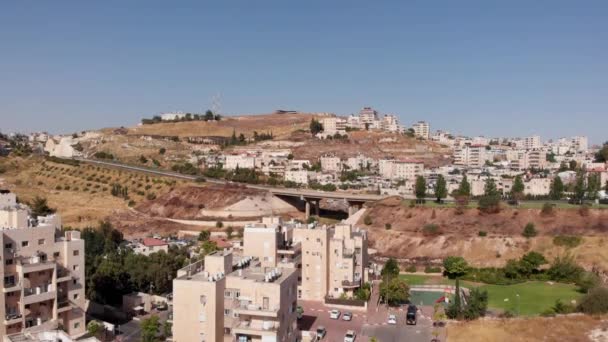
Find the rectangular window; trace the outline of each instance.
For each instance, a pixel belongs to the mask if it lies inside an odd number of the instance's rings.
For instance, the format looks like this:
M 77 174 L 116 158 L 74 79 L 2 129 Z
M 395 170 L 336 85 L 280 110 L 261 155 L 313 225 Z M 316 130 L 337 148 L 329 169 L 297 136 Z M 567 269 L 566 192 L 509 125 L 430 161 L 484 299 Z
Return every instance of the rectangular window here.
M 22 244 L 21 242 L 22 247 L 28 247 L 29 245 L 29 241 L 22 241 Z
M 60 252 L 54 252 L 53 255 L 54 258 L 59 258 L 60 254 Z
M 73 252 L 73 256 L 78 256 L 79 254 L 79 250 L 74 250 Z
M 229 316 L 230 314 L 230 309 L 224 309 L 224 314 L 225 316 Z
M 80 322 L 76 322 L 74 325 L 74 329 L 78 329 L 80 325 Z
M 6 259 L 5 262 L 6 265 L 12 265 L 13 263 L 13 259 Z
M 232 297 L 232 293 L 229 291 L 225 291 L 225 298 L 230 298 Z
M 206 305 L 206 296 L 202 295 L 200 297 L 200 303 L 204 305 Z
M 73 265 L 73 270 L 76 271 L 79 269 L 79 265 Z
M 262 305 L 263 310 L 268 310 L 269 306 L 269 297 L 263 297 L 263 307 Z
M 38 245 L 44 245 L 45 243 L 45 239 L 39 239 L 38 241 Z
M 6 248 L 4 249 L 9 249 L 13 248 L 13 247 L 12 243 L 6 243 L 4 247 Z
M 235 293 L 235 298 L 239 298 L 240 296 L 240 292 L 238 289 Z
M 74 300 L 76 300 L 80 297 L 79 296 L 78 294 L 74 294 L 73 297 Z

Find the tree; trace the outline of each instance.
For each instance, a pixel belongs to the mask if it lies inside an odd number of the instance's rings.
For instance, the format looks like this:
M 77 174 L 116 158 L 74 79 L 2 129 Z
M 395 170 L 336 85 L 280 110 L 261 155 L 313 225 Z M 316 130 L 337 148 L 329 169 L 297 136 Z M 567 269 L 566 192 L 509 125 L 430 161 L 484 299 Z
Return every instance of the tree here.
M 580 287 L 579 288 L 580 292 L 586 293 L 590 291 L 592 289 L 598 286 L 602 283 L 601 279 L 596 273 L 592 272 L 584 272 L 579 278 L 576 282 L 576 285 Z
M 551 184 L 550 191 L 549 195 L 552 200 L 560 200 L 563 196 L 564 189 L 564 185 L 560 177 L 559 176 L 555 176 Z
M 210 232 L 208 231 L 201 231 L 198 236 L 198 241 L 205 241 L 209 240 L 210 236 Z
M 36 196 L 33 200 L 30 206 L 32 216 L 36 217 L 37 216 L 46 216 L 55 213 L 55 209 L 49 207 L 47 201 L 47 199 L 42 197 Z
M 487 196 L 498 196 L 499 194 L 498 190 L 497 189 L 496 184 L 493 178 L 489 177 L 488 177 L 485 182 L 484 187 L 484 195 Z
M 457 256 L 449 256 L 443 260 L 444 272 L 449 278 L 455 278 L 459 277 L 463 275 L 467 272 L 468 265 L 465 259 L 461 257 Z
M 164 155 L 166 152 L 166 148 L 163 147 L 159 149 L 159 154 Z
M 463 315 L 465 320 L 473 320 L 485 316 L 487 310 L 488 302 L 488 294 L 486 290 L 481 290 L 478 288 L 473 288 L 470 292 L 467 301 L 466 305 L 463 311 Z
M 598 192 L 600 191 L 601 185 L 600 175 L 597 173 L 590 173 L 592 174 L 588 174 L 587 181 L 587 195 L 590 200 L 594 200 L 598 198 Z
M 443 175 L 439 175 L 437 179 L 435 190 L 435 197 L 437 198 L 437 202 L 441 202 L 443 198 L 447 197 L 447 184 L 445 179 Z
M 524 228 L 522 235 L 527 238 L 529 238 L 533 237 L 537 235 L 537 230 L 535 229 L 535 225 L 531 222 L 529 222 Z
M 569 169 L 573 171 L 576 170 L 577 166 L 577 162 L 575 160 L 571 160 L 568 165 Z
M 484 187 L 484 194 L 479 200 L 478 205 L 478 209 L 484 212 L 489 213 L 496 213 L 500 211 L 500 195 L 497 189 L 495 181 L 491 178 L 487 178 Z
M 426 182 L 423 176 L 417 176 L 415 184 L 415 194 L 417 199 L 419 200 L 423 200 L 426 196 Z
M 547 263 L 546 258 L 540 253 L 532 251 L 523 256 L 519 262 L 519 267 L 520 273 L 526 276 L 538 271 L 539 267 Z
M 324 129 L 322 124 L 317 120 L 313 118 L 310 123 L 309 127 L 312 135 L 315 135 L 323 131 Z
M 96 321 L 91 321 L 86 325 L 87 331 L 90 335 L 95 336 L 99 333 L 102 328 L 102 326 Z
M 199 254 L 206 255 L 214 252 L 218 250 L 219 249 L 216 242 L 208 240 L 206 241 L 204 241 L 200 249 L 199 250 Z
M 210 121 L 214 120 L 214 115 L 212 111 L 211 110 L 207 110 L 205 113 L 204 118 L 205 121 Z
M 233 234 L 234 231 L 232 226 L 228 226 L 226 230 L 227 237 L 228 239 L 232 238 Z
M 547 274 L 551 280 L 555 281 L 564 282 L 574 282 L 578 281 L 584 272 L 584 269 L 575 262 L 574 258 L 570 255 L 563 256 L 559 256 L 554 259 L 549 269 L 547 270 Z
M 389 258 L 386 262 L 381 272 L 381 276 L 385 279 L 390 279 L 396 277 L 398 277 L 400 271 L 399 266 L 397 262 L 394 258 Z
M 156 342 L 161 340 L 157 336 L 160 330 L 160 324 L 158 316 L 155 315 L 141 321 L 141 336 L 142 342 Z
M 462 180 L 457 191 L 457 195 L 461 196 L 465 196 L 467 197 L 471 196 L 471 187 L 470 183 L 469 183 L 466 175 L 464 175 Z
M 216 224 L 216 228 L 222 228 L 223 226 L 223 222 L 221 221 L 217 221 Z
M 604 287 L 596 287 L 588 292 L 581 300 L 577 308 L 584 313 L 589 314 L 597 315 L 598 314 L 603 314 L 608 312 L 608 288 Z
M 461 319 L 462 317 L 462 311 L 461 294 L 459 282 L 459 279 L 456 279 L 455 285 L 455 289 L 454 300 L 450 304 L 447 309 L 446 312 L 447 317 L 451 319 Z
M 149 161 L 148 160 L 145 156 L 141 155 L 140 156 L 139 161 L 141 162 L 139 163 L 145 164 Z
M 520 175 L 517 175 L 514 180 L 514 182 L 511 191 L 511 197 L 516 200 L 520 200 L 523 196 L 525 187 L 522 179 Z
M 383 301 L 389 305 L 397 305 L 406 302 L 409 297 L 409 287 L 407 283 L 403 278 L 395 277 L 391 279 L 385 279 L 380 285 L 380 296 L 383 300 Z
M 608 141 L 604 143 L 601 149 L 597 152 L 595 156 L 596 162 L 608 162 Z
M 578 171 L 577 174 L 573 191 L 574 193 L 574 197 L 577 201 L 582 202 L 585 196 L 586 190 L 587 190 L 585 184 L 585 177 L 583 171 Z

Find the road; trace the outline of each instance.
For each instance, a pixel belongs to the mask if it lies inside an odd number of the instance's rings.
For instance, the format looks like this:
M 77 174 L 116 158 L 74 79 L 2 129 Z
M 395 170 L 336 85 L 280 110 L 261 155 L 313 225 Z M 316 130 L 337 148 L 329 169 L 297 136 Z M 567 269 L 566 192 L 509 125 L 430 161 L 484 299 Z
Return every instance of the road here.
M 302 197 L 310 199 L 342 199 L 350 201 L 359 202 L 377 201 L 389 197 L 388 195 L 362 194 L 356 194 L 344 192 L 327 192 L 315 190 L 305 189 L 278 188 L 266 186 L 243 184 L 242 185 L 248 188 L 268 191 L 276 195 L 298 197 Z M 174 172 L 168 171 L 157 170 L 144 167 L 127 165 L 119 163 L 87 159 L 78 158 L 78 161 L 96 164 L 128 170 L 141 172 L 163 176 L 171 177 L 193 181 L 199 177 L 197 176 L 186 175 Z M 222 180 L 207 178 L 206 182 L 217 184 L 226 184 L 232 182 Z

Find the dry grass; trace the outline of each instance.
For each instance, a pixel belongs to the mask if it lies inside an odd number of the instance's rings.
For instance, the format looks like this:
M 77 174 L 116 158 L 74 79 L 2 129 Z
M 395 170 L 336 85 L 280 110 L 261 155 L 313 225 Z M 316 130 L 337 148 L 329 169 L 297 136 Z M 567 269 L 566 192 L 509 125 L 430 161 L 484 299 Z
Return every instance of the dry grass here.
M 484 342 L 488 341 L 499 342 L 559 341 L 567 341 L 571 342 L 584 341 L 590 341 L 588 335 L 590 331 L 606 324 L 600 320 L 586 315 L 572 316 L 549 318 L 512 319 L 506 320 L 481 320 L 470 322 L 448 324 L 448 342 Z

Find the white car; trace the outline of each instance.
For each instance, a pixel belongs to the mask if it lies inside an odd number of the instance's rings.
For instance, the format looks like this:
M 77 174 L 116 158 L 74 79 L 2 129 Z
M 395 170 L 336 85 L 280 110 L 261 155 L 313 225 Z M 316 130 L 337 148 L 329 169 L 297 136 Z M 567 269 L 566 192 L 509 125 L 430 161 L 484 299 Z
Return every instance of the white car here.
M 395 315 L 392 314 L 388 316 L 388 324 L 395 325 L 397 324 L 397 319 L 396 315 Z
M 356 337 L 356 333 L 352 330 L 348 330 L 344 338 L 344 342 L 354 342 Z
M 341 312 L 339 310 L 335 309 L 330 311 L 330 318 L 333 319 L 339 319 L 339 318 L 341 314 Z
M 347 321 L 351 321 L 353 316 L 352 312 L 345 312 L 342 316 L 342 320 Z

